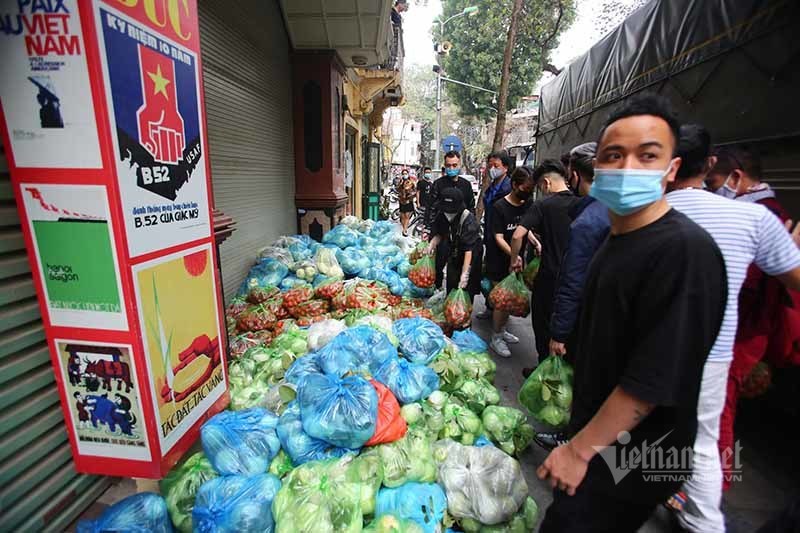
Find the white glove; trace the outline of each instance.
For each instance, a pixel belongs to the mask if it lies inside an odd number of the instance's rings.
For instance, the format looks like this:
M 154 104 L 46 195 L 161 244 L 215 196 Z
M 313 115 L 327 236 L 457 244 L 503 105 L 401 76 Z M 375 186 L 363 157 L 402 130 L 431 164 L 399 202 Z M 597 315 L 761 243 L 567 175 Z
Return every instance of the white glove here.
M 468 285 L 469 279 L 469 272 L 463 272 L 460 278 L 459 285 L 460 290 L 461 289 L 466 289 Z

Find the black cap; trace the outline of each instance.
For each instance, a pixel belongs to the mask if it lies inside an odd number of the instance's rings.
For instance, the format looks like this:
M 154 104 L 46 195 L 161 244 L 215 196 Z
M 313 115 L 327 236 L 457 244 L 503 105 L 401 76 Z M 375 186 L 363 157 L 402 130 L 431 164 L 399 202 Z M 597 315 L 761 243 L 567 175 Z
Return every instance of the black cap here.
M 465 209 L 464 199 L 462 193 L 458 189 L 451 187 L 442 191 L 440 201 L 440 209 L 445 213 L 459 213 Z

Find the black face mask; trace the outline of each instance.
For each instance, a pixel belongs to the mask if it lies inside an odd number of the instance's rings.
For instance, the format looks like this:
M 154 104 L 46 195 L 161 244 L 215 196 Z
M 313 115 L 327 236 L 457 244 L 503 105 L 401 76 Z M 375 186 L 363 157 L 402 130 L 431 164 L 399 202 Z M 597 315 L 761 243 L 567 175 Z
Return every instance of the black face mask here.
M 513 193 L 516 199 L 522 202 L 526 202 L 532 198 L 532 192 L 528 192 L 519 190 L 521 191 L 517 191 Z

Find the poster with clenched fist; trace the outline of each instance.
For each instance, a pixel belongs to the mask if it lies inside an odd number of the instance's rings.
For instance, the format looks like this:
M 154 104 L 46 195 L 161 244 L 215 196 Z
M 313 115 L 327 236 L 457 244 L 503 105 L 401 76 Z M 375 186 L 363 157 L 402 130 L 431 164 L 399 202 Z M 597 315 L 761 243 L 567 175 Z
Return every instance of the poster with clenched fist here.
M 112 134 L 115 144 L 116 167 L 130 254 L 134 257 L 209 236 L 210 228 L 203 139 L 199 108 L 199 85 L 196 54 L 188 49 L 151 30 L 142 23 L 100 3 L 97 8 L 97 24 L 108 97 Z

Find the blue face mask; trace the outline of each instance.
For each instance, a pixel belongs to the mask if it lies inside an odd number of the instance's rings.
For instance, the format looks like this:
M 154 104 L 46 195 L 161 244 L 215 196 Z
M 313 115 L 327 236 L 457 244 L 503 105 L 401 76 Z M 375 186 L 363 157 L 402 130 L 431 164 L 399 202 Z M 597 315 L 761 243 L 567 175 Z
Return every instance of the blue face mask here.
M 452 178 L 458 176 L 459 174 L 459 169 L 457 168 L 446 168 L 445 171 L 445 175 Z
M 660 199 L 663 194 L 662 179 L 669 171 L 670 167 L 666 171 L 658 170 L 630 169 L 594 169 L 594 180 L 589 194 L 605 205 L 617 215 L 624 216 L 631 214 Z

